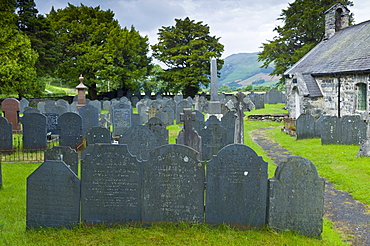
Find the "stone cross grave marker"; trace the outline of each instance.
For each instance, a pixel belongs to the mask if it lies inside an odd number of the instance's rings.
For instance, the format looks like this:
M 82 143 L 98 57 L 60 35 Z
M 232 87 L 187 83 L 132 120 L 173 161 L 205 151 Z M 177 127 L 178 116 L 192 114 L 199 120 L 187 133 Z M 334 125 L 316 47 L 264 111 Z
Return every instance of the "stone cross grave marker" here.
M 54 146 L 53 148 L 45 150 L 44 155 L 44 159 L 45 161 L 50 160 L 54 160 L 63 161 L 77 176 L 78 174 L 78 154 L 75 150 L 68 146 Z
M 235 134 L 234 143 L 244 144 L 244 116 L 245 116 L 244 112 L 246 107 L 246 102 L 245 104 L 244 99 L 246 96 L 244 93 L 240 92 L 239 91 L 236 95 L 236 98 L 237 100 L 235 104 L 236 114 L 237 116 L 235 128 Z
M 62 161 L 57 161 L 47 160 L 40 166 L 27 178 L 26 221 L 27 227 L 32 227 L 36 228 L 43 227 L 53 227 L 57 228 L 70 227 L 79 223 L 80 213 L 80 180 L 72 170 L 68 168 L 66 164 Z
M 196 120 L 196 113 L 192 112 L 191 108 L 184 108 L 182 113 L 180 114 L 180 118 L 181 122 L 184 122 L 184 126 L 182 130 L 180 132 L 178 137 L 177 138 L 177 142 L 178 144 L 182 144 L 190 147 L 196 150 L 200 153 L 201 153 L 201 138 L 199 134 L 195 131 L 192 125 L 192 122 Z
M 0 115 L 0 151 L 8 151 L 12 150 L 13 147 L 12 146 L 13 143 L 12 138 L 12 123 L 9 123 L 7 119 L 5 117 L 1 117 Z
M 13 98 L 7 98 L 9 99 L 5 99 L 2 103 L 2 110 L 4 113 L 4 117 L 9 121 L 7 122 L 12 123 L 12 127 L 13 131 L 20 131 L 21 129 L 21 127 L 19 123 L 19 118 L 20 104 L 18 100 Z
M 116 223 L 141 222 L 141 197 L 142 163 L 136 160 L 135 156 L 131 155 L 127 148 L 127 145 L 113 144 L 95 144 L 91 146 L 90 152 L 86 154 L 81 164 L 81 207 L 82 221 L 92 223 Z
M 206 192 L 206 222 L 219 224 L 224 223 L 231 225 L 252 226 L 260 227 L 264 226 L 266 222 L 267 188 L 268 181 L 267 170 L 267 163 L 259 156 L 257 156 L 256 152 L 248 146 L 240 144 L 233 144 L 222 148 L 218 154 L 207 163 Z
M 33 150 L 38 150 L 42 149 L 42 150 L 46 149 L 47 145 L 47 121 L 46 117 L 42 114 L 36 113 L 29 113 L 31 114 L 27 114 L 22 117 L 23 133 L 23 147 L 24 149 Z
M 325 180 L 318 176 L 315 166 L 309 160 L 302 157 L 290 157 L 288 160 L 277 167 L 274 177 L 269 180 L 269 195 L 268 218 L 268 225 L 279 230 L 290 230 L 298 232 L 303 235 L 311 237 L 318 237 L 321 235 L 323 223 L 324 206 Z
M 173 144 L 174 145 L 165 145 L 151 151 L 149 160 L 143 163 L 143 210 L 143 222 L 176 222 L 183 221 L 189 223 L 195 223 L 202 222 L 204 217 L 204 166 L 197 158 L 197 151 L 186 146 Z

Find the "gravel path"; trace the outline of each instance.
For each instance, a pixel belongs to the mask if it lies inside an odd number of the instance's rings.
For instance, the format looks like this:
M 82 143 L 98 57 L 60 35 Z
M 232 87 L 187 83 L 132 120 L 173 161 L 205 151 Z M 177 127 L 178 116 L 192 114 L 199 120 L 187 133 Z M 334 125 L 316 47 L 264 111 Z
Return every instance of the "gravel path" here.
M 325 208 L 325 212 L 324 217 L 333 222 L 336 229 L 346 235 L 347 235 L 346 240 L 353 245 L 359 246 L 370 245 L 370 208 L 364 204 L 353 199 L 351 195 L 347 192 L 338 190 L 334 188 L 332 183 L 326 181 L 324 204 Z M 285 161 L 291 154 L 289 151 L 283 148 L 272 139 L 266 136 L 266 131 L 273 129 L 273 127 L 268 127 L 255 130 L 249 133 L 252 138 L 255 143 L 257 143 L 276 164 L 278 165 Z

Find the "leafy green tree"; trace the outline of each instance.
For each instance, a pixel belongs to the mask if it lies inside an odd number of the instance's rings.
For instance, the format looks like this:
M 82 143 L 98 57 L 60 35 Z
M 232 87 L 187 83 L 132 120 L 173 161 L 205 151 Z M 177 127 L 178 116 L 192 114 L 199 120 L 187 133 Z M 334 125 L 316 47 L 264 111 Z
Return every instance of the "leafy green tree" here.
M 274 71 L 269 75 L 283 75 L 285 71 L 293 65 L 317 44 L 323 40 L 325 31 L 325 12 L 336 3 L 340 2 L 346 6 L 351 6 L 353 5 L 352 1 L 346 0 L 297 0 L 292 3 L 289 3 L 289 7 L 287 9 L 283 10 L 278 19 L 282 21 L 284 25 L 275 27 L 273 30 L 279 34 L 272 39 L 262 45 L 263 50 L 258 55 L 258 60 L 263 62 L 262 67 L 267 68 L 270 64 L 274 64 Z M 279 84 L 283 84 L 284 78 L 281 78 Z M 351 15 L 350 22 L 353 18 Z
M 168 67 L 163 74 L 163 80 L 168 84 L 168 88 L 171 88 L 172 92 L 176 93 L 180 91 L 186 96 L 194 96 L 199 90 L 202 85 L 207 86 L 210 82 L 210 59 L 213 57 L 220 58 L 223 51 L 224 47 L 215 36 L 210 36 L 209 26 L 200 22 L 196 22 L 187 17 L 183 20 L 179 19 L 175 19 L 176 25 L 159 28 L 158 37 L 159 42 L 152 46 L 153 52 L 153 56 L 163 63 Z M 223 60 L 218 59 L 217 64 L 218 70 L 222 68 Z
M 15 1 L 6 0 L 1 4 L 0 11 L 0 88 L 2 92 L 6 94 L 17 93 L 19 98 L 29 96 L 41 95 L 40 94 L 44 88 L 36 82 L 36 71 L 34 67 L 38 56 L 36 52 L 31 47 L 31 43 L 27 36 L 23 35 L 22 32 L 18 31 L 16 25 L 17 16 L 14 14 L 15 6 Z
M 57 68 L 58 62 L 60 55 L 60 47 L 57 42 L 55 34 L 51 27 L 49 20 L 42 15 L 38 15 L 38 11 L 36 8 L 36 3 L 32 0 L 17 0 L 18 20 L 17 25 L 19 30 L 26 34 L 31 41 L 31 45 L 34 50 L 38 52 L 39 57 L 36 63 L 36 68 L 38 77 L 45 76 L 52 76 Z
M 149 48 L 148 37 L 141 37 L 134 27 L 130 29 L 120 27 L 117 20 L 114 19 L 114 14 L 111 10 L 103 11 L 98 7 L 76 6 L 69 4 L 66 8 L 55 10 L 53 8 L 48 16 L 62 46 L 63 55 L 60 62 L 58 72 L 59 77 L 69 81 L 72 86 L 78 82 L 77 78 L 81 74 L 85 77 L 84 83 L 89 89 L 89 95 L 92 99 L 96 98 L 98 91 L 106 91 L 109 89 L 123 88 L 125 90 L 137 90 L 140 86 L 140 81 L 149 73 L 151 60 L 147 55 Z

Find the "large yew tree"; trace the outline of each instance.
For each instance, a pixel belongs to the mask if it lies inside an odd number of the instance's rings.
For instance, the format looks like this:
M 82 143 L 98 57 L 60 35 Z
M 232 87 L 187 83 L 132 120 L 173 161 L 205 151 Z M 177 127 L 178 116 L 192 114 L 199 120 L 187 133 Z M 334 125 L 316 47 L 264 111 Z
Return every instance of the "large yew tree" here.
M 201 85 L 207 86 L 210 82 L 210 61 L 211 57 L 220 58 L 225 46 L 218 42 L 220 38 L 210 35 L 210 29 L 208 25 L 201 22 L 196 22 L 187 18 L 183 19 L 175 19 L 175 26 L 169 26 L 160 28 L 158 34 L 158 43 L 152 46 L 153 52 L 153 57 L 164 63 L 167 67 L 162 74 L 162 78 L 166 84 L 167 89 L 175 93 L 181 91 L 186 96 L 193 96 L 198 93 Z M 219 71 L 222 67 L 223 61 L 218 59 L 217 65 Z
M 52 10 L 48 16 L 61 44 L 63 54 L 59 64 L 58 77 L 63 78 L 72 85 L 77 85 L 79 75 L 82 74 L 85 79 L 84 83 L 88 88 L 90 98 L 95 99 L 98 91 L 105 91 L 120 88 L 128 90 L 136 90 L 138 81 L 142 80 L 149 73 L 151 60 L 147 55 L 149 46 L 147 37 L 142 37 L 133 27 L 130 29 L 120 27 L 117 20 L 114 19 L 114 13 L 110 10 L 101 10 L 100 7 L 76 6 L 69 4 L 65 9 Z
M 274 64 L 274 69 L 271 75 L 283 75 L 285 71 L 293 65 L 317 44 L 323 40 L 325 31 L 325 12 L 336 3 L 340 2 L 346 6 L 351 6 L 353 5 L 352 1 L 346 0 L 297 0 L 289 4 L 288 8 L 283 10 L 278 19 L 282 21 L 283 24 L 275 27 L 273 31 L 277 32 L 277 36 L 263 44 L 262 45 L 263 50 L 258 55 L 258 60 L 263 62 L 262 68 L 263 67 L 267 68 L 270 64 Z M 285 78 L 282 78 L 279 83 L 282 84 Z M 353 19 L 351 15 L 350 22 Z

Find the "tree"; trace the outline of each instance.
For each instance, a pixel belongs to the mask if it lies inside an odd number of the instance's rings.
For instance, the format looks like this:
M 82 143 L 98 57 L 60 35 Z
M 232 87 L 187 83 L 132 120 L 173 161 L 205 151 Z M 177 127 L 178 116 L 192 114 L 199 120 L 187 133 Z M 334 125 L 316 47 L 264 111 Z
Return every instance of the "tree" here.
M 152 46 L 153 52 L 153 56 L 163 63 L 168 67 L 163 74 L 163 80 L 167 83 L 174 93 L 181 91 L 186 96 L 194 96 L 199 90 L 201 85 L 207 86 L 210 82 L 209 76 L 210 74 L 210 59 L 213 57 L 217 58 L 221 57 L 224 47 L 215 36 L 210 36 L 209 26 L 200 22 L 196 22 L 187 17 L 183 20 L 179 19 L 175 19 L 175 26 L 163 27 L 159 29 L 158 35 L 159 42 Z M 218 70 L 222 68 L 223 60 L 218 59 L 217 64 Z
M 60 47 L 57 42 L 55 34 L 51 27 L 49 20 L 42 15 L 38 15 L 38 10 L 36 9 L 36 5 L 33 0 L 17 0 L 18 20 L 17 25 L 19 30 L 23 32 L 30 39 L 32 48 L 38 53 L 39 57 L 36 63 L 36 68 L 38 77 L 44 76 L 53 75 L 57 67 L 60 54 Z
M 7 0 L 2 5 L 0 11 L 0 87 L 3 93 L 17 93 L 20 98 L 27 96 L 32 96 L 39 95 L 43 89 L 36 81 L 36 71 L 34 67 L 38 56 L 36 52 L 31 47 L 30 41 L 27 36 L 23 35 L 16 27 L 16 23 L 17 17 L 14 13 L 15 7 L 15 1 Z
M 55 11 L 53 8 L 48 16 L 61 44 L 63 55 L 59 64 L 58 73 L 59 77 L 69 81 L 71 85 L 76 84 L 78 76 L 81 74 L 85 77 L 84 84 L 89 88 L 89 95 L 92 99 L 96 98 L 98 91 L 105 91 L 108 89 L 124 88 L 125 90 L 139 88 L 139 80 L 149 72 L 151 59 L 146 55 L 149 49 L 149 46 L 147 37 L 142 37 L 132 26 L 130 30 L 126 28 L 123 29 L 119 26 L 118 21 L 113 19 L 114 14 L 111 10 L 103 11 L 98 7 L 76 6 L 69 4 L 66 8 Z
M 267 43 L 263 43 L 261 48 L 264 48 L 258 55 L 258 60 L 263 62 L 262 67 L 267 68 L 270 64 L 274 64 L 274 71 L 269 75 L 283 75 L 285 71 L 293 65 L 317 44 L 323 40 L 325 31 L 325 12 L 336 3 L 340 2 L 346 6 L 351 6 L 353 5 L 352 1 L 346 0 L 297 0 L 292 3 L 290 3 L 288 8 L 282 11 L 278 20 L 283 21 L 283 25 L 273 28 L 279 34 Z M 278 84 L 283 84 L 284 80 L 283 76 Z M 353 16 L 351 16 L 349 20 L 353 21 Z

